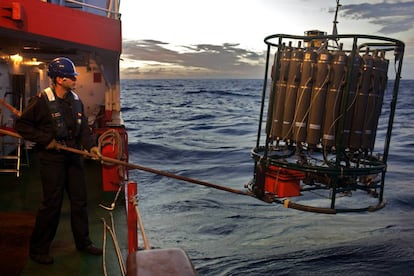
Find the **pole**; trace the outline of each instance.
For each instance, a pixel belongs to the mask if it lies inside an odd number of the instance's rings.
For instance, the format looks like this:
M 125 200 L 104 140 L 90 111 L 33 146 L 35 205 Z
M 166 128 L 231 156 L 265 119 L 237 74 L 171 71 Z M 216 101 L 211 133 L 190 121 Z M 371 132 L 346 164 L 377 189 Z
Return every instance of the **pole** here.
M 127 185 L 125 193 L 127 194 L 127 216 L 128 232 L 128 236 L 129 254 L 138 250 L 138 242 L 137 221 L 138 223 L 137 215 L 135 211 L 135 205 L 134 198 L 137 194 L 137 183 L 132 181 L 130 181 Z
M 164 176 L 175 179 L 213 188 L 237 194 L 251 196 L 251 194 L 247 192 L 230 188 L 215 184 L 175 174 L 151 168 L 143 166 L 136 164 L 128 163 L 128 162 L 104 156 L 101 156 L 101 158 L 97 159 L 95 155 L 85 151 L 58 144 L 57 149 L 66 151 L 85 156 L 96 160 L 100 160 L 106 162 L 120 165 L 134 169 L 149 172 L 155 174 Z M 17 138 L 23 138 L 16 132 L 0 129 L 0 133 L 11 136 Z

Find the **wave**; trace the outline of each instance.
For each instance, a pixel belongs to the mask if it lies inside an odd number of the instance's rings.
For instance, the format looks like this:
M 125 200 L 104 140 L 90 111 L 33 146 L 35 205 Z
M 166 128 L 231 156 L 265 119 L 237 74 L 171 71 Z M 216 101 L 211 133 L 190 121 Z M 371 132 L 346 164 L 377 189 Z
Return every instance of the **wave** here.
M 365 245 L 357 244 L 347 244 L 328 248 L 310 249 L 303 249 L 287 253 L 270 255 L 265 254 L 269 252 L 260 252 L 254 255 L 248 255 L 236 257 L 232 256 L 218 256 L 215 258 L 200 258 L 195 260 L 198 266 L 198 272 L 202 275 L 343 275 L 347 274 L 368 275 L 410 275 L 414 270 L 414 250 L 407 245 L 405 245 L 402 251 L 396 240 L 392 240 L 382 243 L 367 241 Z M 280 250 L 274 245 L 270 250 L 273 252 Z M 396 258 L 389 258 L 389 256 L 395 256 Z
M 232 194 L 210 188 L 135 170 L 130 172 L 130 177 L 139 183 L 141 212 L 149 234 L 153 236 L 152 247 L 157 248 L 181 247 L 187 251 L 194 264 L 199 275 L 341 275 L 345 274 L 372 275 L 412 275 L 414 271 L 414 241 L 412 237 L 414 223 L 411 217 L 414 209 L 413 162 L 413 137 L 414 103 L 411 95 L 414 88 L 414 81 L 403 81 L 400 87 L 385 180 L 385 208 L 373 213 L 328 215 L 307 213 L 285 208 L 281 205 L 264 203 L 254 198 Z M 242 190 L 245 184 L 253 177 L 253 162 L 250 156 L 251 149 L 255 147 L 262 92 L 262 80 L 131 80 L 121 82 L 123 103 L 122 110 L 129 137 L 130 162 L 181 175 Z M 382 146 L 385 141 L 388 119 L 380 120 L 376 143 Z M 355 193 L 349 198 L 338 198 L 337 204 L 345 204 L 358 202 L 360 194 Z M 319 203 L 325 198 L 302 198 L 308 202 Z M 385 96 L 391 98 L 392 81 Z M 384 115 L 389 116 L 389 106 L 383 106 Z

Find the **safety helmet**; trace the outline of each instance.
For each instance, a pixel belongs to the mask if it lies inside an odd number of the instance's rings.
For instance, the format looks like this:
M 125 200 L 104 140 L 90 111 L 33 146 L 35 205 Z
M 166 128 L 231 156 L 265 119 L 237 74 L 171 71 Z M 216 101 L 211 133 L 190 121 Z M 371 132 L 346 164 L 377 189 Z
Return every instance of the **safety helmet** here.
M 57 58 L 56 58 L 49 64 L 47 73 L 50 78 L 63 77 L 74 77 L 79 75 L 76 71 L 75 67 L 73 63 L 70 59 L 63 57 L 59 57 Z

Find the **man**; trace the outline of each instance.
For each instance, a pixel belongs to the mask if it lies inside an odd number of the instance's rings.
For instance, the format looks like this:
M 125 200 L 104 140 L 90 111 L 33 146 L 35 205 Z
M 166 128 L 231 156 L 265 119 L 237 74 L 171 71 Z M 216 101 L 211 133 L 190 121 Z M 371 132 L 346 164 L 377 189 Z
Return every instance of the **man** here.
M 89 128 L 82 103 L 77 94 L 72 91 L 76 86 L 76 78 L 78 74 L 72 61 L 68 58 L 60 57 L 53 60 L 48 67 L 48 75 L 51 80 L 51 85 L 36 96 L 32 98 L 15 125 L 17 132 L 25 139 L 36 143 L 35 149 L 40 163 L 40 172 L 43 191 L 42 204 L 38 211 L 35 225 L 30 242 L 30 257 L 36 262 L 43 264 L 53 264 L 53 259 L 49 254 L 51 244 L 55 236 L 59 221 L 65 189 L 67 191 L 70 202 L 72 231 L 75 243 L 77 249 L 90 254 L 101 255 L 103 250 L 94 246 L 89 237 L 89 228 L 87 208 L 87 199 L 83 160 L 80 155 L 61 150 L 56 147 L 60 144 L 79 149 L 83 148 L 100 158 L 99 150 Z

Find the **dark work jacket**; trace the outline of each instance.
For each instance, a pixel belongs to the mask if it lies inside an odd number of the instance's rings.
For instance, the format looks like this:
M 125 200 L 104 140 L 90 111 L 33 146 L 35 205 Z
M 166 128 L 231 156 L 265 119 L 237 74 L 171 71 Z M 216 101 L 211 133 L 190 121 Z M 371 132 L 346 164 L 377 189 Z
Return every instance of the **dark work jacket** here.
M 25 139 L 36 143 L 37 149 L 43 149 L 54 139 L 58 140 L 56 136 L 56 131 L 47 99 L 44 93 L 40 93 L 36 96 L 31 98 L 27 106 L 24 110 L 20 118 L 17 119 L 15 127 L 16 131 Z M 70 136 L 62 142 L 66 144 L 67 146 L 79 149 L 83 148 L 89 151 L 91 147 L 95 146 L 96 142 L 91 132 L 86 118 L 83 111 L 83 103 L 82 105 L 82 110 L 80 131 L 78 136 Z M 78 116 L 72 108 L 75 100 L 73 94 L 68 92 L 62 100 L 55 95 L 56 100 L 63 117 L 69 133 L 74 133 L 76 128 L 76 121 Z

